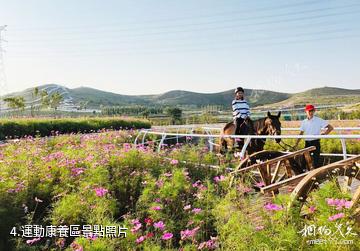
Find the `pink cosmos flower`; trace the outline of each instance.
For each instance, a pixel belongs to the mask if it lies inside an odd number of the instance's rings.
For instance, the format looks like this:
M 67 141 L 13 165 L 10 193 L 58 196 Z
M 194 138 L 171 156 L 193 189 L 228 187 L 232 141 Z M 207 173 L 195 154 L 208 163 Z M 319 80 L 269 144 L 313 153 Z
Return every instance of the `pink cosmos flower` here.
M 194 237 L 199 229 L 201 228 L 199 227 L 195 227 L 195 228 L 191 230 L 187 229 L 183 231 L 180 232 L 181 236 L 181 240 L 189 239 Z
M 316 211 L 316 207 L 314 206 L 310 206 L 309 208 L 309 212 L 312 213 L 314 213 Z
M 159 188 L 161 188 L 163 186 L 163 182 L 160 178 L 158 181 L 156 181 L 155 185 Z
M 330 221 L 334 221 L 338 219 L 342 218 L 346 215 L 343 213 L 338 213 L 340 214 L 336 214 L 334 215 L 329 217 L 328 220 Z
M 182 208 L 185 210 L 190 210 L 191 209 L 191 205 L 187 205 Z
M 86 161 L 90 162 L 94 159 L 94 155 L 90 155 L 86 157 L 85 160 Z
M 164 176 L 167 177 L 171 177 L 172 175 L 172 173 L 171 172 L 168 172 L 164 173 Z
M 96 194 L 96 196 L 101 197 L 105 196 L 108 192 L 108 190 L 102 187 L 97 187 L 99 188 L 95 188 L 94 190 Z
M 284 209 L 280 206 L 275 204 L 269 203 L 268 203 L 263 207 L 267 210 L 270 211 L 276 211 Z
M 217 183 L 218 183 L 225 180 L 225 177 L 222 175 L 214 177 L 214 181 Z
M 327 198 L 326 200 L 328 205 L 331 206 L 336 206 L 336 210 L 340 210 L 344 208 L 342 207 L 349 208 L 352 206 L 352 202 L 350 201 L 348 201 L 344 199 L 339 199 Z
M 157 211 L 163 209 L 159 206 L 155 206 L 150 209 Z
M 195 214 L 197 214 L 201 212 L 203 210 L 200 208 L 195 208 L 191 211 Z
M 264 229 L 264 226 L 260 225 L 261 226 L 257 226 L 254 228 L 258 231 L 260 231 Z
M 131 230 L 132 233 L 136 233 L 142 226 L 142 224 L 140 223 L 136 224 L 135 225 Z
M 348 209 L 349 208 L 352 206 L 353 202 L 351 201 L 347 201 L 344 203 L 344 207 Z
M 166 225 L 162 222 L 164 221 L 158 221 L 160 222 L 155 222 L 154 225 L 154 227 L 160 229 L 160 230 L 164 230 L 165 226 Z
M 80 175 L 80 174 L 84 173 L 84 168 L 72 168 L 71 171 L 73 176 L 75 176 L 75 177 Z
M 87 237 L 88 240 L 92 240 L 93 241 L 97 239 L 98 237 L 96 234 L 90 233 Z
M 80 245 L 74 242 L 69 246 L 72 246 L 70 247 L 74 249 L 74 251 L 83 251 L 83 247 Z
M 143 242 L 146 238 L 145 236 L 140 236 L 137 240 L 136 238 L 136 243 L 139 244 Z
M 200 243 L 198 247 L 199 250 L 205 249 L 209 250 L 213 250 L 217 248 L 218 247 L 217 238 L 218 237 L 211 237 L 211 239 L 205 242 Z
M 262 181 L 260 182 L 258 182 L 254 185 L 256 186 L 260 188 L 260 187 L 264 187 L 265 185 L 266 184 Z
M 172 235 L 174 234 L 170 233 L 166 232 L 168 233 L 164 233 L 162 237 L 162 240 L 168 240 L 172 238 L 174 236 Z
M 336 206 L 337 204 L 335 200 L 331 198 L 327 198 L 326 200 L 328 205 L 332 206 Z
M 244 188 L 243 192 L 246 193 L 248 193 L 252 191 L 252 189 L 248 187 L 244 187 Z
M 177 165 L 179 161 L 175 159 L 172 159 L 170 162 L 170 164 L 175 165 Z
M 141 223 L 139 221 L 139 219 L 134 219 L 130 221 L 132 222 L 131 223 L 134 225 Z
M 198 180 L 192 184 L 192 187 L 197 187 L 202 184 L 201 183 L 201 182 L 202 181 Z

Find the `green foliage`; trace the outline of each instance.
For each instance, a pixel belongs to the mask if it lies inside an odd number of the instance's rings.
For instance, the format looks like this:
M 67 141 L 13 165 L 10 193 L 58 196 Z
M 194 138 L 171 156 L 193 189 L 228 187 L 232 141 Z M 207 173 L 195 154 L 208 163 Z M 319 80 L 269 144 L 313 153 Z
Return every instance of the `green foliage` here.
M 73 119 L 70 118 L 66 119 L 34 119 L 0 120 L 0 139 L 2 140 L 8 138 L 20 138 L 26 136 L 49 136 L 55 134 L 55 132 L 63 134 L 68 133 L 74 133 L 95 131 L 105 129 L 111 129 L 118 130 L 124 128 L 150 128 L 150 123 L 144 120 L 140 120 L 120 118 L 98 118 L 100 119 L 89 118 Z
M 139 105 L 128 105 L 126 106 L 118 106 L 106 107 L 102 107 L 101 112 L 102 114 L 107 115 L 137 115 L 141 114 L 145 117 L 148 117 L 149 115 L 160 114 L 164 111 L 161 107 L 150 107 Z
M 8 97 L 3 99 L 3 101 L 7 103 L 9 108 L 12 109 L 19 111 L 23 111 L 25 107 L 25 101 L 24 97 L 20 96 L 16 97 Z
M 351 120 L 355 120 L 360 118 L 360 109 L 358 109 L 351 111 L 346 112 L 340 109 L 334 108 L 335 109 L 331 109 L 324 111 L 319 111 L 319 113 L 318 115 L 322 118 L 326 120 L 332 120 L 330 119 L 337 120 L 347 120 L 347 119 Z
M 168 107 L 165 109 L 165 113 L 169 116 L 170 116 L 172 120 L 172 124 L 175 124 L 176 122 L 181 120 L 182 116 L 182 110 L 180 108 L 174 107 Z
M 321 139 L 321 152 L 324 153 L 341 153 L 343 152 L 341 143 L 340 139 Z M 348 154 L 357 154 L 360 152 L 360 148 L 359 139 L 347 139 L 346 142 L 346 149 Z M 264 149 L 269 150 L 267 149 L 283 151 L 284 149 L 279 146 L 274 140 L 267 140 Z M 296 142 L 296 139 L 284 139 L 282 141 L 291 146 L 294 146 Z M 300 145 L 299 143 L 298 149 L 300 149 L 304 148 L 304 141 L 300 141 Z M 288 147 L 287 146 L 288 150 L 293 150 Z

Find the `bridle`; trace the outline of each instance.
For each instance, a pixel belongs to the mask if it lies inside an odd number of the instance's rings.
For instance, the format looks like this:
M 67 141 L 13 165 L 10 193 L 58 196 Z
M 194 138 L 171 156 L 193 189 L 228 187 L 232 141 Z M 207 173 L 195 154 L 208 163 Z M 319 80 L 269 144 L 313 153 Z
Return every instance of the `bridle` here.
M 278 142 L 277 143 L 284 151 L 288 151 L 289 149 L 286 148 L 279 143 L 283 143 L 284 145 L 289 147 L 291 151 L 292 150 L 295 150 L 295 146 L 292 146 L 288 144 L 281 140 Z
M 279 142 L 276 141 L 276 142 L 284 151 L 288 151 L 289 149 L 286 148 L 286 146 L 289 147 L 291 151 L 292 150 L 295 150 L 295 147 L 288 144 L 283 141 L 282 140 L 281 138 Z M 268 134 L 271 135 L 277 135 L 276 133 L 272 133 L 277 130 L 272 130 L 272 132 Z M 269 128 L 268 131 L 270 132 Z M 284 144 L 285 146 L 283 146 Z

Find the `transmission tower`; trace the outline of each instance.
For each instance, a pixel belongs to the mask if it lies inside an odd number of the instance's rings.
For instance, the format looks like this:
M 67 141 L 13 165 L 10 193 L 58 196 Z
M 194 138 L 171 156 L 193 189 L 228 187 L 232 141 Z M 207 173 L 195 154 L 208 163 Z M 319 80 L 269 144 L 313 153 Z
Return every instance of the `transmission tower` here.
M 3 39 L 2 32 L 6 30 L 7 25 L 2 25 L 4 26 L 0 26 L 0 113 L 1 115 L 2 98 L 1 98 L 7 90 L 7 84 L 5 71 L 5 67 L 3 55 L 4 50 L 2 46 L 2 43 L 7 41 Z

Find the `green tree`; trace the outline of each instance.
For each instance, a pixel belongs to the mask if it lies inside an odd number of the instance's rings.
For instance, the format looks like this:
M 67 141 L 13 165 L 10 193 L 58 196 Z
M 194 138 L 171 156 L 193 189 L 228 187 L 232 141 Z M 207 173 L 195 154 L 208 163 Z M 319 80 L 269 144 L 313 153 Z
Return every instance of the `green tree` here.
M 151 112 L 147 109 L 143 109 L 145 110 L 141 112 L 142 117 L 147 119 L 149 117 L 150 113 Z
M 16 112 L 24 111 L 25 107 L 25 101 L 24 97 L 19 96 L 17 97 L 12 97 L 4 98 L 3 101 L 7 103 L 9 108 L 10 108 Z
M 32 93 L 31 92 L 32 97 L 30 109 L 31 109 L 31 116 L 34 117 L 35 115 L 35 105 L 34 105 L 39 94 L 39 90 L 38 87 L 35 87 Z
M 56 117 L 56 112 L 57 110 L 64 98 L 63 97 L 60 93 L 56 92 L 52 94 L 51 94 L 50 98 L 50 102 L 49 103 L 51 108 L 54 109 L 54 114 Z
M 79 110 L 84 110 L 82 109 L 86 110 L 88 105 L 89 101 L 81 101 L 79 104 Z
M 7 103 L 7 106 L 11 109 L 16 109 L 16 101 L 14 97 L 7 97 L 9 98 L 4 98 L 3 101 Z
M 46 90 L 42 90 L 40 96 L 41 94 L 41 104 L 42 108 L 48 108 L 50 104 L 50 98 L 47 91 Z
M 181 121 L 182 115 L 182 110 L 180 108 L 174 107 L 168 107 L 165 109 L 165 113 L 172 118 L 171 119 L 172 124 L 174 124 L 178 121 Z

